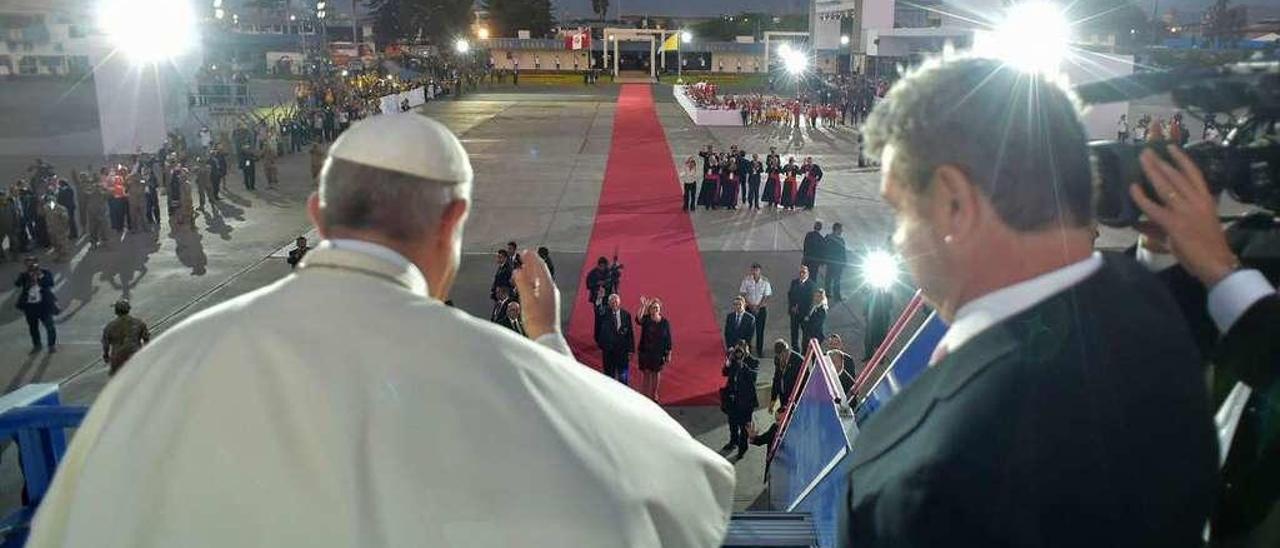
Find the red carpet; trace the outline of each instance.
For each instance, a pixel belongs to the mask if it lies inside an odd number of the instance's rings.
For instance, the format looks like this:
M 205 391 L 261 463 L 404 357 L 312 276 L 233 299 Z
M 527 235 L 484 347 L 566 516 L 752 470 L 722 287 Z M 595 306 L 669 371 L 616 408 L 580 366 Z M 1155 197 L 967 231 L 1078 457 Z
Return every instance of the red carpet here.
M 634 314 L 641 295 L 662 299 L 664 314 L 672 324 L 673 358 L 663 371 L 659 392 L 660 402 L 672 405 L 707 405 L 718 403 L 717 390 L 723 383 L 720 372 L 724 359 L 720 332 L 692 222 L 680 207 L 682 190 L 663 129 L 656 114 L 651 88 L 647 85 L 628 84 L 622 86 L 614 119 L 612 143 L 597 212 L 569 325 L 568 339 L 579 361 L 601 370 L 601 356 L 593 341 L 594 313 L 585 288 L 585 278 L 600 256 L 611 257 L 616 249 L 624 268 L 619 292 L 625 309 Z M 638 381 L 633 354 L 631 380 Z

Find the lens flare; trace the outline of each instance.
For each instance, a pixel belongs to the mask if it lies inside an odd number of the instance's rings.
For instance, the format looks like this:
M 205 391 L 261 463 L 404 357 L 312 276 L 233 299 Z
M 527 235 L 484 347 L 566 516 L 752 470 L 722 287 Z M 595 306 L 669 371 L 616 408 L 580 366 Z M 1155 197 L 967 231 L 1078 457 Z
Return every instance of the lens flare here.
M 98 6 L 97 17 L 99 25 L 119 51 L 138 64 L 152 63 L 181 55 L 192 48 L 198 35 L 193 12 L 189 1 L 184 0 L 101 0 Z
M 899 263 L 895 256 L 885 250 L 875 250 L 864 256 L 860 266 L 861 276 L 866 284 L 878 290 L 887 290 L 896 284 L 900 275 Z
M 1071 24 L 1060 6 L 1045 1 L 1028 1 L 1012 5 L 1006 13 L 1003 21 L 992 31 L 977 33 L 974 48 L 979 55 L 1001 59 L 1014 68 L 1028 72 L 1055 76 L 1067 56 L 1071 40 Z

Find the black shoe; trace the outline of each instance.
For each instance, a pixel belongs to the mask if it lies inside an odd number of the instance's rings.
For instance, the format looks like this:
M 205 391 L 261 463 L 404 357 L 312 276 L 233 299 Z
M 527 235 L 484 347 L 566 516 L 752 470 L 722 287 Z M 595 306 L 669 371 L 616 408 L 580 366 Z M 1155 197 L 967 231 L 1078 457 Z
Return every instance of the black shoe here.
M 48 347 L 48 351 L 50 354 L 58 352 L 57 351 L 57 349 L 56 345 L 51 345 Z
M 40 352 L 43 348 L 43 346 L 41 345 L 35 345 L 30 352 L 30 354 L 36 354 Z M 727 450 L 727 446 L 725 450 Z
M 746 450 L 739 450 L 735 457 L 735 460 L 741 460 L 745 454 Z
M 730 450 L 736 446 L 733 442 L 731 442 L 726 444 L 721 448 L 720 452 L 725 452 Z

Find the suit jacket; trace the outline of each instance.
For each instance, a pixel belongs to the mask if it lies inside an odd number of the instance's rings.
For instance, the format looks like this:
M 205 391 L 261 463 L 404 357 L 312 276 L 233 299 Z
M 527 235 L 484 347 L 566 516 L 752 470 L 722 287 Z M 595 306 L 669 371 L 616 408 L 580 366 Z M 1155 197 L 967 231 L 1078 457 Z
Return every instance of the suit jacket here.
M 53 273 L 46 269 L 40 269 L 39 274 L 34 282 L 28 277 L 25 268 L 19 275 L 14 284 L 18 289 L 19 293 L 17 298 L 16 307 L 24 312 L 57 314 L 59 311 L 57 305 L 57 299 L 52 290 L 54 283 Z M 28 303 L 26 294 L 33 284 L 37 286 L 40 298 L 38 303 Z
M 497 323 L 502 326 L 513 331 L 521 336 L 527 336 L 524 325 L 523 322 L 511 320 L 508 316 L 504 316 L 497 321 Z
M 797 315 L 802 315 L 807 312 L 813 301 L 813 294 L 816 288 L 812 275 L 802 283 L 798 278 L 792 280 L 788 292 L 788 306 L 789 310 L 795 310 Z
M 515 301 L 514 299 L 508 298 L 507 299 L 495 301 L 490 316 L 490 321 L 499 323 L 507 317 L 506 311 L 508 304 Z
M 806 234 L 803 244 L 803 260 L 807 262 L 810 261 L 821 261 L 825 255 L 826 240 L 822 234 L 817 230 L 813 230 Z M 814 272 L 810 272 L 810 279 L 818 273 Z
M 775 367 L 771 389 L 770 399 L 779 401 L 784 407 L 788 402 L 797 380 L 800 369 L 803 365 L 804 356 L 792 349 L 787 356 L 787 365 L 784 373 L 783 368 Z
M 758 360 L 751 356 L 746 356 L 741 360 L 732 360 L 722 368 L 722 375 L 726 377 L 726 383 L 723 395 L 722 410 L 728 414 L 731 421 L 738 422 L 744 422 L 749 421 L 753 412 L 758 406 L 758 398 L 755 385 L 758 373 Z
M 597 313 L 595 329 L 595 340 L 599 348 L 606 352 L 623 353 L 630 354 L 636 346 L 633 323 L 630 314 L 625 310 L 619 309 L 620 321 L 615 326 L 613 311 L 606 305 L 597 308 Z
M 836 264 L 840 267 L 844 267 L 847 260 L 847 253 L 846 242 L 842 236 L 834 233 L 830 233 L 825 238 L 825 258 L 827 262 Z
M 1084 281 L 984 331 L 927 370 L 865 423 L 854 445 L 845 538 L 860 547 L 969 546 L 1197 546 L 1217 485 L 1217 449 L 1198 353 L 1168 293 L 1143 267 L 1124 257 L 1107 257 L 1103 267 Z
M 744 341 L 751 342 L 755 334 L 755 317 L 751 314 L 744 311 L 740 321 L 735 321 L 735 313 L 731 312 L 726 316 L 723 331 L 724 344 L 726 348 L 731 348 L 740 341 Z

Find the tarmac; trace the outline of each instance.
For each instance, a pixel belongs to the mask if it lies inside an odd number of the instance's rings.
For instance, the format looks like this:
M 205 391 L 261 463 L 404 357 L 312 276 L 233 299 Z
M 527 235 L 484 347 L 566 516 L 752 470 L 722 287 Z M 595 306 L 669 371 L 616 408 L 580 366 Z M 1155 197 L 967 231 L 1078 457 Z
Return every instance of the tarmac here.
M 99 344 L 101 329 L 112 317 L 111 304 L 120 297 L 130 297 L 136 315 L 148 322 L 156 335 L 192 314 L 280 279 L 290 273 L 281 250 L 310 229 L 303 202 L 313 188 L 306 151 L 280 159 L 281 187 L 269 191 L 260 172 L 257 192 L 244 191 L 238 170 L 228 177 L 224 202 L 205 209 L 196 219 L 196 232 L 171 232 L 166 224 L 158 233 L 129 235 L 108 250 L 89 250 L 82 241 L 70 263 L 44 265 L 54 271 L 63 314 L 58 318 L 59 352 L 31 354 L 26 326 L 10 292 L 0 308 L 0 382 L 5 392 L 33 382 L 61 382 L 64 402 L 90 405 L 107 381 Z M 603 85 L 566 88 L 510 88 L 471 94 L 460 100 L 433 101 L 417 111 L 450 126 L 470 153 L 475 173 L 472 210 L 464 234 L 464 255 L 453 297 L 457 307 L 486 318 L 490 305 L 487 294 L 493 271 L 492 252 L 512 239 L 524 248 L 549 247 L 556 266 L 565 319 L 576 294 L 610 147 L 617 86 Z M 676 165 L 710 143 L 720 150 L 735 144 L 763 157 L 772 145 L 783 155 L 812 156 L 826 173 L 815 210 L 788 212 L 711 211 L 692 214 L 717 312 L 723 315 L 750 263 L 761 262 L 780 303 L 799 264 L 802 238 L 815 220 L 844 223 L 847 243 L 855 253 L 884 246 L 892 227 L 891 213 L 878 195 L 879 172 L 856 167 L 856 135 L 850 126 L 819 130 L 760 127 L 697 127 L 670 97 L 670 86 L 656 87 L 657 109 Z M 846 269 L 846 302 L 834 303 L 827 328 L 842 335 L 849 349 L 860 349 L 864 323 L 856 269 Z M 724 416 L 715 407 L 682 407 L 667 411 L 708 447 L 719 449 L 729 438 Z M 734 509 L 762 508 L 764 451 L 754 447 L 736 465 L 739 477 Z M 20 485 L 15 452 L 10 445 L 0 452 L 0 513 L 16 504 Z M 787 337 L 785 314 L 773 313 L 767 326 L 766 341 Z M 764 405 L 773 371 L 768 349 L 759 375 Z M 1104 230 L 1103 244 L 1123 245 L 1132 235 Z M 0 279 L 15 279 L 19 269 L 15 263 L 0 264 Z M 773 419 L 762 409 L 755 421 L 767 426 Z M 69 168 L 53 161 L 60 174 Z

